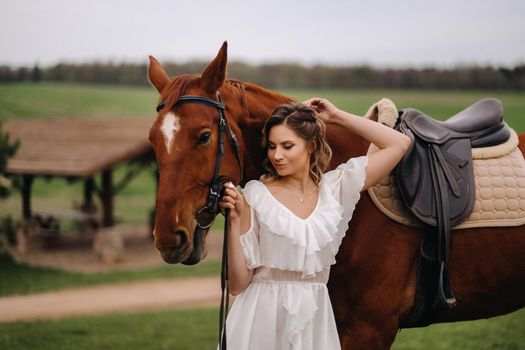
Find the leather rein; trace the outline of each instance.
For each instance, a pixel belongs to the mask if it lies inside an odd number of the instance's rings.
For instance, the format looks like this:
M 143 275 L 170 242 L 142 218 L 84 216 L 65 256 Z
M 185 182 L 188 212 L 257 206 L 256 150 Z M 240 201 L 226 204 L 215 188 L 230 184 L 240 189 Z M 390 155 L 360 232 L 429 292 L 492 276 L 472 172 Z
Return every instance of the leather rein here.
M 213 177 L 209 186 L 208 197 L 205 206 L 200 209 L 195 215 L 196 223 L 194 234 L 203 234 L 209 229 L 219 211 L 218 203 L 222 195 L 222 188 L 224 183 L 224 179 L 220 174 L 221 165 L 224 154 L 224 139 L 227 128 L 232 147 L 237 160 L 240 172 L 239 184 L 242 180 L 243 176 L 243 169 L 241 160 L 239 143 L 235 134 L 232 130 L 225 115 L 225 106 L 218 91 L 216 101 L 207 97 L 191 95 L 186 95 L 182 96 L 175 102 L 171 108 L 187 103 L 201 104 L 212 107 L 218 110 L 218 143 L 216 160 L 214 170 Z M 219 350 L 227 350 L 226 331 L 226 318 L 229 306 L 228 260 L 228 241 L 229 209 L 225 209 L 225 216 L 224 233 L 222 254 L 221 273 L 221 296 L 219 322 Z M 165 101 L 160 101 L 156 109 L 158 113 L 165 108 Z

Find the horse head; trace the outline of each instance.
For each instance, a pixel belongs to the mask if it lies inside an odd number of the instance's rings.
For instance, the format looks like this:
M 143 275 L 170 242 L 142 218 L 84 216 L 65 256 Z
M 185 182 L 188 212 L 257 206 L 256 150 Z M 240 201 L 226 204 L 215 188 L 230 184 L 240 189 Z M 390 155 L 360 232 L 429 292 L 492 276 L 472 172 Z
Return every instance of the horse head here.
M 206 67 L 201 76 L 181 75 L 170 79 L 158 61 L 151 56 L 148 69 L 148 78 L 160 95 L 158 114 L 149 132 L 149 139 L 155 154 L 159 172 L 159 180 L 156 201 L 156 213 L 154 235 L 156 247 L 165 261 L 171 263 L 196 264 L 206 256 L 206 248 L 205 241 L 209 226 L 217 213 L 200 210 L 206 207 L 218 157 L 220 107 L 207 103 L 177 103 L 181 96 L 197 96 L 216 101 L 221 93 L 225 107 L 224 115 L 233 134 L 240 135 L 237 117 L 247 108 L 243 104 L 243 100 L 229 93 L 233 86 L 224 86 L 226 81 L 227 43 L 225 42 L 212 62 Z M 240 155 L 238 160 L 230 140 L 231 136 L 227 129 L 224 134 L 224 154 L 220 163 L 219 182 L 232 181 L 235 185 L 241 182 L 244 143 L 242 138 L 239 139 Z

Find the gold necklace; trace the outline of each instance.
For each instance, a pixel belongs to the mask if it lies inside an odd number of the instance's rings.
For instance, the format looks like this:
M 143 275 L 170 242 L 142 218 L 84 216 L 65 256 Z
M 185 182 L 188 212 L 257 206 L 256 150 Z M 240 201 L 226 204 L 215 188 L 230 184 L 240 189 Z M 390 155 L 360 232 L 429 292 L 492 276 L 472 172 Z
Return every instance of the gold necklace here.
M 308 194 L 308 190 L 304 191 L 305 192 L 301 195 L 303 196 L 298 196 L 294 190 L 298 190 L 297 189 L 286 183 L 285 183 L 281 180 L 280 180 L 281 182 L 294 196 L 298 198 L 299 202 L 304 203 L 305 199 L 306 199 Z

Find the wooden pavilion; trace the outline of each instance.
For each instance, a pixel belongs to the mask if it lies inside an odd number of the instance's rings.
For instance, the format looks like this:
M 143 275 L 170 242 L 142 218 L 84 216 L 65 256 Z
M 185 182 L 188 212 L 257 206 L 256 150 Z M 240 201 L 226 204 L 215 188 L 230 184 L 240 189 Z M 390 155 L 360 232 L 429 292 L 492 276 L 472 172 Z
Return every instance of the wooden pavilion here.
M 3 129 L 9 133 L 11 140 L 20 140 L 20 146 L 14 158 L 10 159 L 7 166 L 7 173 L 20 175 L 23 181 L 22 196 L 22 211 L 24 220 L 28 221 L 32 218 L 31 205 L 31 187 L 35 177 L 42 176 L 47 178 L 57 176 L 71 180 L 80 179 L 84 181 L 84 196 L 81 211 L 85 213 L 92 213 L 95 208 L 93 200 L 93 193 L 99 194 L 103 210 L 101 220 L 103 226 L 110 226 L 114 225 L 113 198 L 139 171 L 149 165 L 155 159 L 148 138 L 148 132 L 152 122 L 151 118 L 56 118 L 52 119 L 10 119 L 3 122 Z M 128 172 L 120 183 L 113 184 L 112 172 L 115 166 L 124 163 L 135 163 L 139 165 Z M 96 183 L 95 178 L 100 174 L 100 188 Z

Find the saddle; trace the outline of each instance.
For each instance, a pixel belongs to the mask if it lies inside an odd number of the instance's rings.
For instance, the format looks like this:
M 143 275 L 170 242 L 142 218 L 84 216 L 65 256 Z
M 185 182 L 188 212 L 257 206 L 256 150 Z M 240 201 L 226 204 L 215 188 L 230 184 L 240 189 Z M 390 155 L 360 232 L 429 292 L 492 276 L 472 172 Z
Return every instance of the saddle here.
M 507 141 L 511 134 L 510 128 L 503 120 L 502 105 L 500 101 L 495 99 L 483 99 L 443 122 L 437 121 L 417 110 L 408 108 L 400 111 L 396 129 L 410 137 L 412 141 L 411 147 L 397 166 L 395 173 L 401 196 L 408 209 L 421 221 L 424 227 L 424 236 L 421 247 L 421 266 L 420 277 L 432 286 L 433 292 L 426 298 L 425 307 L 435 310 L 453 308 L 457 303 L 451 288 L 448 273 L 448 261 L 450 253 L 450 228 L 468 217 L 474 205 L 475 193 L 475 184 L 472 160 L 472 148 L 494 146 Z

